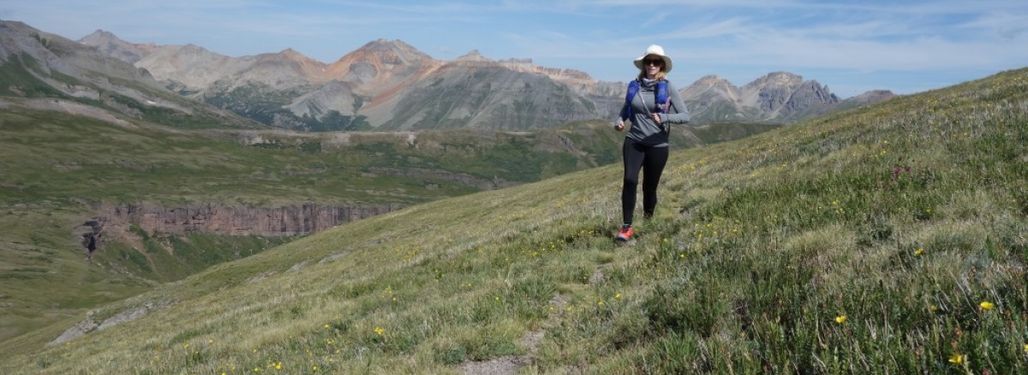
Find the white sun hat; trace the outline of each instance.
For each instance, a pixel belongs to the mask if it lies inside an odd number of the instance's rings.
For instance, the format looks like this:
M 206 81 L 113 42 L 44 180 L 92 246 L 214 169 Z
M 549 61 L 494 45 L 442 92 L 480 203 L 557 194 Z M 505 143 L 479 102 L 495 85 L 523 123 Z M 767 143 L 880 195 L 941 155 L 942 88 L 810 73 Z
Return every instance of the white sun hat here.
M 662 58 L 664 62 L 664 72 L 670 72 L 672 68 L 672 61 L 670 57 L 666 55 L 663 48 L 659 45 L 653 44 L 646 49 L 645 53 L 634 60 L 634 63 L 637 68 L 642 69 L 643 67 L 643 61 L 647 56 L 652 55 L 658 56 Z

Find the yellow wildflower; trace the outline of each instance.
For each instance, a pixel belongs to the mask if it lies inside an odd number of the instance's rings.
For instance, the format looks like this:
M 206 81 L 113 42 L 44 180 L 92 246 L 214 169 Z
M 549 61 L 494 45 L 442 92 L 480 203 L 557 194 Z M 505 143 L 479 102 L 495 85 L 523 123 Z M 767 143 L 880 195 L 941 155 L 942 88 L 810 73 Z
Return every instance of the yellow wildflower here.
M 847 318 L 847 316 L 845 315 L 839 315 L 834 319 L 837 324 L 843 324 L 846 322 Z
M 949 362 L 956 365 L 962 365 L 966 363 L 967 363 L 967 355 L 963 354 L 954 354 L 949 357 L 948 362 Z
M 979 305 L 982 310 L 987 311 L 992 310 L 995 306 L 992 302 L 986 301 L 982 301 Z
M 381 327 L 377 326 L 374 328 L 374 332 L 379 335 L 382 336 L 384 335 L 385 329 Z
M 1027 354 L 1028 352 L 1028 344 L 1024 344 L 1024 350 Z
M 914 251 L 914 255 L 916 256 L 920 256 L 923 255 L 925 251 L 923 248 L 919 247 Z
M 282 363 L 279 361 L 274 363 L 274 368 L 277 370 L 281 370 L 282 368 Z

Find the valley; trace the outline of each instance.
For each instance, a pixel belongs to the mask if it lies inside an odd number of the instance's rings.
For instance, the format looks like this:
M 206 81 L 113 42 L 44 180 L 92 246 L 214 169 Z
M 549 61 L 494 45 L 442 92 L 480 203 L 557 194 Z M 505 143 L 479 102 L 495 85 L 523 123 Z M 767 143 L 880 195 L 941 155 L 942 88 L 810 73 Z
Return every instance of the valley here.
M 643 242 L 640 254 L 621 257 L 605 241 L 612 218 L 622 137 L 608 121 L 621 106 L 624 83 L 596 81 L 582 71 L 541 67 L 526 59 L 488 59 L 475 50 L 452 61 L 437 60 L 400 40 L 375 40 L 327 65 L 292 50 L 232 58 L 200 47 L 129 43 L 100 31 L 77 42 L 13 21 L 0 21 L 0 222 L 0 280 L 0 352 L 18 361 L 0 366 L 4 370 L 61 372 L 69 368 L 52 353 L 78 358 L 79 343 L 125 333 L 125 326 L 147 329 L 155 315 L 189 326 L 187 315 L 209 316 L 213 321 L 137 346 L 162 354 L 149 363 L 153 368 L 203 371 L 298 354 L 280 345 L 297 340 L 346 339 L 350 350 L 372 353 L 378 371 L 404 370 L 391 364 L 402 357 L 436 370 L 512 356 L 555 370 L 580 361 L 602 365 L 603 361 L 587 353 L 589 344 L 615 351 L 638 343 L 641 352 L 655 355 L 648 340 L 677 340 L 650 332 L 683 324 L 677 300 L 663 300 L 659 291 L 680 286 L 673 280 L 644 281 L 630 270 L 639 266 L 662 277 L 677 271 L 653 263 L 709 245 L 684 234 L 689 225 L 733 227 L 714 213 L 738 216 L 727 195 L 748 203 L 747 185 L 729 185 L 773 173 L 806 176 L 828 167 L 808 154 L 826 156 L 852 139 L 820 139 L 842 122 L 856 140 L 863 125 L 925 115 L 903 106 L 952 97 L 904 98 L 882 90 L 843 100 L 819 83 L 788 72 L 774 72 L 740 88 L 711 75 L 681 89 L 697 121 L 671 129 L 675 168 L 667 189 L 697 188 L 668 198 L 675 208 L 650 225 L 666 242 Z M 632 343 L 581 333 L 587 346 L 567 349 L 555 322 L 607 325 L 580 315 L 621 299 L 606 279 L 634 292 L 632 309 L 613 323 L 627 330 Z M 237 343 L 182 357 L 168 349 L 238 329 L 259 330 L 248 322 L 227 322 L 238 316 L 284 327 L 273 336 L 235 337 Z M 965 118 L 964 106 L 990 108 L 1021 100 L 1009 90 L 1023 84 L 1017 72 L 989 81 L 1002 88 L 998 97 L 954 105 L 953 116 Z M 418 335 L 392 333 L 423 317 L 437 324 Z M 317 363 L 323 369 L 353 370 L 360 355 L 339 357 L 343 364 Z M 324 315 L 382 316 L 390 317 L 376 325 Z M 471 309 L 435 314 L 458 300 L 475 301 Z M 524 347 L 519 333 L 542 336 L 543 347 Z M 802 209 L 773 202 L 746 211 Z M 866 217 L 843 217 L 850 226 L 876 226 Z M 92 359 L 84 361 L 91 372 L 115 371 Z M 288 311 L 259 302 L 266 297 L 291 305 Z M 806 199 L 821 192 L 787 184 Z M 122 352 L 118 343 L 104 343 L 105 356 Z M 750 243 L 768 240 L 770 228 L 762 227 Z M 323 324 L 333 328 L 322 337 L 307 330 Z M 397 305 L 379 304 L 378 292 L 387 293 Z M 534 266 L 558 276 L 526 274 Z M 1007 251 L 1019 240 L 1002 234 Z M 778 155 L 773 164 L 754 149 Z M 695 251 L 710 263 L 720 255 Z M 859 162 L 878 163 L 853 150 Z M 623 352 L 614 361 L 637 361 Z M 1003 158 L 999 175 L 1010 178 Z M 1024 223 L 1003 220 L 1008 230 Z M 321 355 L 339 349 L 315 348 Z
M 959 372 L 1024 373 L 1026 241 L 1024 148 L 1028 121 L 1028 69 L 1018 69 L 967 83 L 830 115 L 731 142 L 674 151 L 666 173 L 662 201 L 653 219 L 639 225 L 642 235 L 632 247 L 617 247 L 610 238 L 619 218 L 620 167 L 607 165 L 506 188 L 431 201 L 316 233 L 239 260 L 218 264 L 192 275 L 4 342 L 0 349 L 7 359 L 0 366 L 7 373 L 122 372 L 424 372 L 452 373 L 504 362 L 521 371 L 615 373 L 630 369 L 652 373 L 725 372 Z M 44 345 L 74 326 L 88 327 L 121 322 L 51 346 Z

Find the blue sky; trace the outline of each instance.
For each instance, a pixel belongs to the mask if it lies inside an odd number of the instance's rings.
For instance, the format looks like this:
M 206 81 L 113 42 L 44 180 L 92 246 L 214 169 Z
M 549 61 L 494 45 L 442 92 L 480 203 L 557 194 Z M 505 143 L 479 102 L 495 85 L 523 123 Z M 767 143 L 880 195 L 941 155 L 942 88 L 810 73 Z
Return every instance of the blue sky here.
M 740 86 L 771 71 L 790 71 L 825 84 L 842 98 L 880 87 L 904 94 L 937 88 L 1028 65 L 1028 1 L 947 1 L 668 0 L 416 1 L 133 0 L 129 1 L 65 0 L 36 0 L 0 2 L 0 18 L 19 21 L 75 40 L 97 29 L 107 30 L 132 43 L 195 44 L 219 53 L 237 56 L 292 49 L 328 63 L 370 41 L 381 38 L 402 40 L 438 59 L 451 60 L 475 48 L 488 58 L 531 58 L 542 66 L 580 69 L 601 80 L 626 81 L 636 74 L 631 62 L 652 42 L 663 45 L 676 64 L 670 78 L 682 87 L 707 74 L 717 74 Z

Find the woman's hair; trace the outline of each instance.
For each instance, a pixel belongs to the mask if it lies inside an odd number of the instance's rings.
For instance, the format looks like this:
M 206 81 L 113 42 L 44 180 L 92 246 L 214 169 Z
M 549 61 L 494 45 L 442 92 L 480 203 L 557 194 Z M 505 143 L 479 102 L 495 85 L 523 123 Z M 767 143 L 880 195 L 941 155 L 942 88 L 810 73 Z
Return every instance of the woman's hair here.
M 665 71 L 666 67 L 662 63 L 661 70 L 655 74 L 655 79 L 659 81 L 662 80 L 666 80 L 667 72 Z M 644 65 L 640 70 L 638 77 L 640 80 L 646 77 L 646 66 Z

